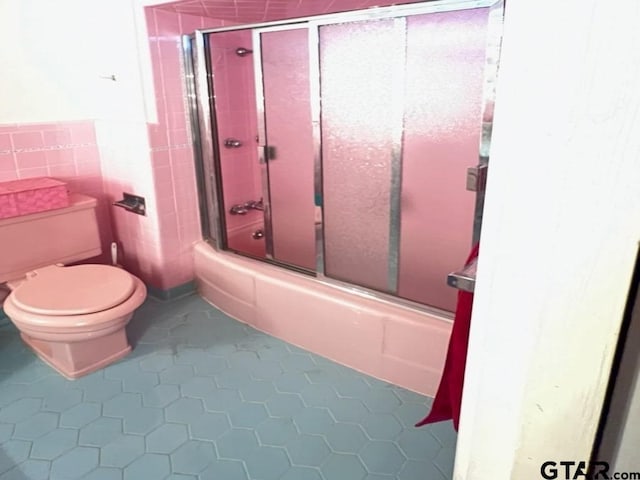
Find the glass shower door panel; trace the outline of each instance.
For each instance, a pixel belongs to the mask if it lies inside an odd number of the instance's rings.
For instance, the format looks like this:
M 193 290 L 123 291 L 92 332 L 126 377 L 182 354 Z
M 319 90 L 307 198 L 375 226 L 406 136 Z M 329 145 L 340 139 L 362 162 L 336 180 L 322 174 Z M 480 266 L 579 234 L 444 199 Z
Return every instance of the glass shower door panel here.
M 209 35 L 214 101 L 217 133 L 219 146 L 222 194 L 227 243 L 228 248 L 253 256 L 265 257 L 264 241 L 255 241 L 252 237 L 252 232 L 263 227 L 263 215 L 261 211 L 251 210 L 243 214 L 232 214 L 231 210 L 234 205 L 240 205 L 250 201 L 257 201 L 262 195 L 260 168 L 255 140 L 257 129 L 257 118 L 253 61 L 251 56 L 240 56 L 235 53 L 238 47 L 251 48 L 252 42 L 251 30 L 234 31 L 213 33 Z M 225 139 L 239 140 L 240 144 L 239 148 L 229 148 L 224 146 Z
M 393 121 L 389 112 L 393 111 L 392 68 L 394 58 L 397 53 L 397 34 L 393 19 L 388 19 L 321 26 L 319 32 L 322 112 L 321 116 L 325 276 L 384 291 L 389 289 L 388 271 L 392 152 L 393 142 Z
M 481 106 L 488 8 L 412 16 L 407 18 L 407 49 L 405 117 L 403 153 L 398 296 L 451 311 L 455 310 L 456 291 L 446 285 L 446 277 L 452 268 L 464 262 L 471 246 L 475 194 L 465 190 L 466 168 L 478 164 L 481 127 Z
M 261 33 L 262 68 L 265 108 L 266 140 L 271 152 L 268 167 L 273 247 L 273 257 L 278 261 L 315 271 L 314 178 L 314 155 L 310 105 L 308 28 L 287 30 Z

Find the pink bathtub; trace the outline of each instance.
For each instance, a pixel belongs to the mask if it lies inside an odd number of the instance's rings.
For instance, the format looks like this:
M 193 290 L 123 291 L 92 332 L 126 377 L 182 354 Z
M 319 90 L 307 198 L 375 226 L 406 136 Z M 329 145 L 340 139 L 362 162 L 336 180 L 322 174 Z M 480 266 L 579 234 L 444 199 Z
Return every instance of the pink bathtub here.
M 451 318 L 421 311 L 321 282 L 314 278 L 229 252 L 219 252 L 203 240 L 195 246 L 195 268 L 199 292 L 206 300 L 238 320 L 293 344 L 375 377 L 426 395 L 434 396 L 440 379 L 452 324 Z M 242 240 L 254 245 L 262 243 L 244 235 Z

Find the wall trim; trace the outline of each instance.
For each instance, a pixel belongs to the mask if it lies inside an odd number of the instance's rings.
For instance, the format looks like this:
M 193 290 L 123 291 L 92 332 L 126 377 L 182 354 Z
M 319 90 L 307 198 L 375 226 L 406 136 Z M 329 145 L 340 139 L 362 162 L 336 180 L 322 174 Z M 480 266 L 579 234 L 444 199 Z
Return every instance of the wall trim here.
M 148 295 L 158 300 L 165 301 L 173 300 L 196 292 L 196 285 L 195 281 L 191 281 L 165 290 L 157 288 L 148 284 L 147 287 Z
M 11 322 L 10 321 L 7 315 L 6 315 L 4 311 L 0 306 L 0 327 L 2 327 L 7 325 Z

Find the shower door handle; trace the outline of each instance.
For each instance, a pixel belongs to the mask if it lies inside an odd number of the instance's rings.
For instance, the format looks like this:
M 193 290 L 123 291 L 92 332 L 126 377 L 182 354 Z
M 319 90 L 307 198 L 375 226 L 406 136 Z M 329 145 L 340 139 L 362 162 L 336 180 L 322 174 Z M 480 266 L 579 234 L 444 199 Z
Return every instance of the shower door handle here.
M 264 145 L 262 148 L 263 150 L 262 154 L 261 163 L 266 163 L 272 160 L 276 159 L 277 155 L 276 154 L 276 147 L 272 145 Z
M 450 273 L 447 277 L 447 284 L 452 287 L 461 290 L 469 292 L 474 292 L 475 286 L 477 263 L 477 257 L 460 270 Z
M 488 166 L 486 163 L 480 163 L 478 166 L 472 167 L 467 168 L 466 185 L 466 190 L 471 191 L 477 192 L 481 192 L 485 190 L 486 185 L 486 181 Z
M 474 243 L 479 241 L 480 231 L 482 216 L 488 169 L 488 162 L 482 161 L 475 167 L 471 167 L 467 169 L 466 185 L 466 190 L 476 192 L 476 205 L 474 215 L 474 224 L 473 239 Z M 447 284 L 452 287 L 461 290 L 473 293 L 475 288 L 477 257 L 461 269 L 450 273 L 447 277 Z

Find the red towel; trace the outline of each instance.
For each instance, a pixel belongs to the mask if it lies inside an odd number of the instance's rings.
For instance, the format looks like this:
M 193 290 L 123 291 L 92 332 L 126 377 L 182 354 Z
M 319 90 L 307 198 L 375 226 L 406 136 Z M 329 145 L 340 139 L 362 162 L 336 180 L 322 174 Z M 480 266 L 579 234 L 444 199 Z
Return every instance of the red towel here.
M 434 423 L 452 419 L 455 430 L 458 431 L 467 350 L 473 299 L 473 292 L 459 291 L 455 316 L 443 373 L 430 413 L 414 426 L 419 427 L 429 423 Z M 477 243 L 471 251 L 466 264 L 472 262 L 478 255 L 479 247 Z

